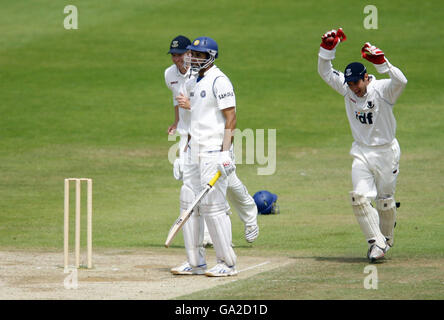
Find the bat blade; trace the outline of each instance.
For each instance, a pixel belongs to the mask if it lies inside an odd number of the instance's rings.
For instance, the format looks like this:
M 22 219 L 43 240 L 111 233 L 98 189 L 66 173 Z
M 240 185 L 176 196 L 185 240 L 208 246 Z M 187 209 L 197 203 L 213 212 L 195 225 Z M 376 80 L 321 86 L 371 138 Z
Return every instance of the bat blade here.
M 194 209 L 200 202 L 205 195 L 209 192 L 221 175 L 219 170 L 212 179 L 205 187 L 200 194 L 196 197 L 194 201 L 189 208 L 181 213 L 170 229 L 167 238 L 165 242 L 165 247 L 169 247 L 174 238 L 180 230 L 191 215 Z
M 201 193 L 195 200 L 189 208 L 181 213 L 178 218 L 171 227 L 166 240 L 164 246 L 168 248 L 175 237 L 192 214 L 193 211 L 195 207 L 199 204 L 201 200 L 208 192 L 211 188 L 208 184 L 203 191 Z

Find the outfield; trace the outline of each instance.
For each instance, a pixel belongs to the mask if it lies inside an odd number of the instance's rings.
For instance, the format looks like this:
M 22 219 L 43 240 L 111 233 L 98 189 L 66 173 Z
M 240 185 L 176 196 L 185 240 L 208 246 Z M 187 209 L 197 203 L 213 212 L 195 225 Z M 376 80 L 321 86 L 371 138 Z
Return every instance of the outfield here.
M 175 298 L 191 299 L 444 299 L 444 144 L 443 94 L 441 81 L 444 23 L 441 17 L 444 5 L 441 1 L 426 1 L 419 6 L 401 1 L 375 1 L 379 14 L 379 30 L 365 30 L 363 6 L 355 1 L 344 1 L 331 7 L 331 1 L 303 2 L 278 0 L 265 2 L 227 0 L 186 5 L 183 1 L 114 0 L 106 4 L 89 1 L 70 1 L 79 8 L 79 30 L 63 29 L 64 3 L 49 1 L 2 1 L 0 49 L 0 252 L 30 252 L 37 261 L 41 252 L 60 252 L 60 265 L 63 258 L 63 178 L 81 176 L 94 179 L 94 252 L 105 253 L 109 250 L 164 255 L 174 254 L 180 263 L 184 256 L 183 241 L 179 236 L 171 249 L 164 249 L 163 244 L 168 230 L 178 213 L 179 182 L 174 180 L 167 154 L 172 142 L 167 139 L 166 130 L 173 118 L 170 93 L 163 80 L 163 71 L 172 63 L 167 53 L 170 40 L 179 34 L 195 37 L 205 35 L 217 40 L 220 51 L 217 64 L 230 78 L 236 90 L 238 129 L 277 129 L 277 171 L 271 176 L 257 176 L 258 165 L 239 165 L 237 171 L 252 195 L 262 188 L 278 194 L 281 214 L 276 216 L 259 216 L 260 236 L 251 246 L 244 241 L 242 224 L 235 214 L 232 219 L 235 250 L 238 255 L 266 259 L 284 259 L 288 264 L 214 287 L 199 287 L 192 294 Z M 383 49 L 390 61 L 404 72 L 409 81 L 395 108 L 402 156 L 396 197 L 402 204 L 398 212 L 395 245 L 384 263 L 377 265 L 380 280 L 378 290 L 367 290 L 363 287 L 366 245 L 349 203 L 351 160 L 348 153 L 352 140 L 342 98 L 327 86 L 317 74 L 317 54 L 321 36 L 326 30 L 342 26 L 349 39 L 338 48 L 334 66 L 342 70 L 348 62 L 360 59 L 360 48 L 367 40 Z M 375 69 L 366 63 L 369 73 L 376 73 Z M 165 266 L 163 276 L 172 277 Z

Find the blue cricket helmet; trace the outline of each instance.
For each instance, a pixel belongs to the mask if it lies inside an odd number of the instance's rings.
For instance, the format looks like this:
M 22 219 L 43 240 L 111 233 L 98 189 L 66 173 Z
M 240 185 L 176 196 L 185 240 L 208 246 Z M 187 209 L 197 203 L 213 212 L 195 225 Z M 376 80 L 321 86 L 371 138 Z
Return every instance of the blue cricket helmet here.
M 185 62 L 190 65 L 192 70 L 197 72 L 210 66 L 218 56 L 218 46 L 215 40 L 211 38 L 207 37 L 197 37 L 189 46 L 188 44 L 187 49 L 193 51 L 198 52 L 202 52 L 207 54 L 207 59 L 202 58 L 192 57 L 191 56 L 185 57 Z
M 258 209 L 258 213 L 261 214 L 277 214 L 280 212 L 278 204 L 276 202 L 278 198 L 277 195 L 265 190 L 261 190 L 261 191 L 256 192 L 253 197 L 254 200 Z
M 218 46 L 215 40 L 211 38 L 207 37 L 198 37 L 189 45 L 188 45 L 187 49 L 189 50 L 208 53 L 216 59 L 218 56 Z

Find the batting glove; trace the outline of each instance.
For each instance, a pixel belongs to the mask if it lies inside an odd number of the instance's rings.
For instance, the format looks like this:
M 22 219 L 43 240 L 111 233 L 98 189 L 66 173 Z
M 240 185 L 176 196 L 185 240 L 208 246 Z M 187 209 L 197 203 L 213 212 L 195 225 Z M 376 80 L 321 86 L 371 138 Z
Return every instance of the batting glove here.
M 228 177 L 231 173 L 235 171 L 236 167 L 230 155 L 230 151 L 222 151 L 220 154 L 218 162 L 218 169 L 224 177 Z
M 366 43 L 365 43 L 361 50 L 362 57 L 367 60 L 374 64 L 378 64 L 377 65 L 385 63 L 386 61 L 384 54 L 382 50 L 372 45 L 368 42 Z

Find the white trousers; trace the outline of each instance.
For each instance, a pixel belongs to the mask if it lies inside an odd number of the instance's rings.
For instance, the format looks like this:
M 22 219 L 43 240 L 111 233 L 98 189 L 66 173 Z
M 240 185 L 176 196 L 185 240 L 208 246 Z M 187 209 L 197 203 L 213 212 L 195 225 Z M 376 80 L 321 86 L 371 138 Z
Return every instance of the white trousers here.
M 231 224 L 230 217 L 226 214 L 227 206 L 226 194 L 227 190 L 227 178 L 221 176 L 213 187 L 201 201 L 198 210 L 195 210 L 186 225 L 191 225 L 183 229 L 185 245 L 189 261 L 192 266 L 205 265 L 205 251 L 202 246 L 204 227 L 203 219 L 205 220 L 219 262 L 224 262 L 229 266 L 234 266 L 236 263 L 236 256 L 231 246 L 232 241 Z M 183 182 L 185 187 L 193 191 L 194 195 L 198 195 L 208 183 L 213 178 L 217 171 L 217 164 L 220 152 L 211 152 L 199 154 L 198 161 L 191 161 L 191 152 L 188 152 L 184 167 L 183 176 Z M 189 233 L 195 234 L 191 237 Z
M 364 146 L 355 142 L 353 143 L 350 154 L 354 159 L 352 165 L 352 177 L 353 191 L 366 197 L 370 200 L 389 198 L 394 196 L 396 187 L 396 182 L 399 172 L 400 148 L 397 140 L 395 138 L 392 143 L 384 146 L 372 147 Z
M 384 248 L 386 244 L 393 246 L 394 232 L 394 226 L 396 219 L 396 205 L 394 197 L 395 193 L 397 177 L 399 173 L 400 148 L 397 140 L 395 138 L 392 143 L 386 145 L 375 147 L 364 146 L 356 142 L 353 143 L 350 153 L 353 158 L 352 171 L 352 176 L 353 190 L 351 193 L 353 212 L 370 247 L 375 242 L 379 247 Z M 371 200 L 375 200 L 376 210 L 371 204 Z

